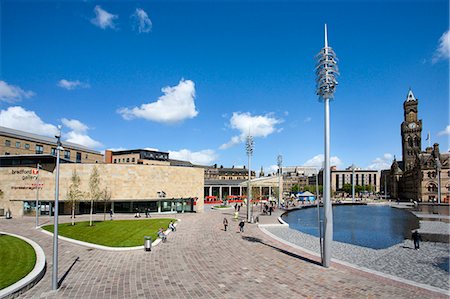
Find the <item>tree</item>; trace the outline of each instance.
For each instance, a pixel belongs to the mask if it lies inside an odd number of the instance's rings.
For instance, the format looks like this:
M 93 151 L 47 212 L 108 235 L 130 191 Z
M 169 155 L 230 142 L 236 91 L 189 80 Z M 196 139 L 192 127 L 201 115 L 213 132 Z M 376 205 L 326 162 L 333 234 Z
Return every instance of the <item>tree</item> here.
M 74 221 L 75 217 L 75 210 L 76 202 L 82 199 L 83 195 L 83 192 L 79 189 L 81 181 L 76 171 L 76 169 L 74 169 L 72 173 L 71 182 L 71 183 L 68 190 L 66 195 L 67 199 L 67 200 L 71 201 L 72 205 L 72 225 L 75 225 Z
M 102 196 L 101 198 L 103 202 L 104 206 L 104 221 L 106 221 L 106 206 L 109 201 L 110 201 L 111 197 L 111 191 L 109 191 L 107 187 L 105 187 L 102 192 Z
M 89 183 L 89 196 L 91 200 L 90 213 L 90 222 L 89 226 L 92 226 L 93 211 L 93 207 L 94 201 L 97 201 L 102 198 L 102 191 L 100 188 L 100 179 L 97 167 L 95 166 L 94 166 L 91 173 Z
M 291 191 L 292 192 L 296 192 L 294 193 L 299 192 L 299 188 L 298 184 L 296 184 L 292 186 Z

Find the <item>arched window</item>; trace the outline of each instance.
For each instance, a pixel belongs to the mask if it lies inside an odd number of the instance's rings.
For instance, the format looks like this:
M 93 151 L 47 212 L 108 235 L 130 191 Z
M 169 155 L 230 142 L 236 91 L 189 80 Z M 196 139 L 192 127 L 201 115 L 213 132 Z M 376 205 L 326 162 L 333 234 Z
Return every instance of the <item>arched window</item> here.
M 420 138 L 415 137 L 414 139 L 414 143 L 416 147 L 420 147 Z
M 413 142 L 412 138 L 408 138 L 408 146 L 411 147 L 413 146 Z
M 427 188 L 428 192 L 435 193 L 433 192 L 437 192 L 437 188 L 435 184 L 434 183 L 430 183 Z

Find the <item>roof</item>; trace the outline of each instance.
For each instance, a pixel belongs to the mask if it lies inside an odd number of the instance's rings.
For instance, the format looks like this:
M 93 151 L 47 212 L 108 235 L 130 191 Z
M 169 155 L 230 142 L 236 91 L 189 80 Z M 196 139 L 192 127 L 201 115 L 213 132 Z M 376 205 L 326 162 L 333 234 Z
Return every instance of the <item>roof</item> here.
M 179 166 L 190 167 L 194 167 L 195 165 L 188 161 L 184 161 L 180 160 L 169 159 L 170 165 L 173 166 Z
M 208 186 L 233 186 L 238 187 L 244 182 L 248 182 L 245 180 L 205 180 L 204 183 L 205 187 Z
M 111 151 L 114 155 L 118 155 L 129 154 L 138 153 L 140 154 L 141 152 L 156 153 L 161 153 L 168 154 L 168 152 L 159 151 L 155 150 L 141 149 L 130 149 L 132 150 L 127 150 Z
M 300 197 L 308 197 L 315 196 L 315 195 L 308 191 L 306 191 L 300 194 L 297 195 Z
M 29 140 L 35 142 L 56 145 L 56 138 L 53 138 L 45 136 L 35 134 L 27 132 L 0 126 L 0 135 L 4 135 L 6 136 Z M 93 153 L 101 155 L 101 153 L 95 150 L 85 147 L 85 146 L 66 141 L 62 141 L 62 145 L 73 149 Z

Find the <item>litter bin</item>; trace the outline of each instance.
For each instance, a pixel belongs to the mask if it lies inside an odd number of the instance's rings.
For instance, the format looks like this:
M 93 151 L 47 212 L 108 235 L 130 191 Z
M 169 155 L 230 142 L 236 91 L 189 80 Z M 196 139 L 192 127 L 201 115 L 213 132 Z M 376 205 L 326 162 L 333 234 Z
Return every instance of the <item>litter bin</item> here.
M 11 213 L 9 210 L 6 212 L 5 218 L 7 219 L 11 219 L 12 218 Z
M 152 238 L 149 236 L 145 236 L 144 239 L 144 247 L 145 251 L 151 251 L 152 242 Z

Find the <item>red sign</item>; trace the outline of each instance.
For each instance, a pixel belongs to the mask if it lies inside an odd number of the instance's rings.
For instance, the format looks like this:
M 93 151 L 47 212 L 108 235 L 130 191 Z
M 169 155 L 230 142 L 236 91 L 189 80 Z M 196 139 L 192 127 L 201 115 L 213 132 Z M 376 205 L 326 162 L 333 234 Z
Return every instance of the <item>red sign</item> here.
M 34 175 L 38 175 L 39 173 L 39 169 L 32 169 L 32 174 Z

